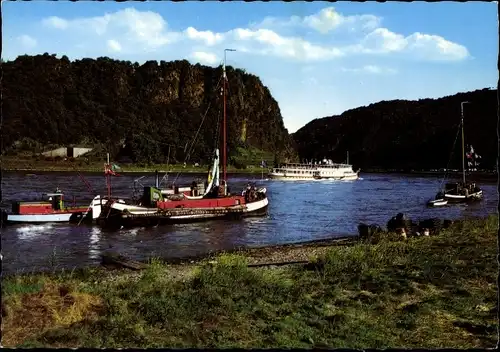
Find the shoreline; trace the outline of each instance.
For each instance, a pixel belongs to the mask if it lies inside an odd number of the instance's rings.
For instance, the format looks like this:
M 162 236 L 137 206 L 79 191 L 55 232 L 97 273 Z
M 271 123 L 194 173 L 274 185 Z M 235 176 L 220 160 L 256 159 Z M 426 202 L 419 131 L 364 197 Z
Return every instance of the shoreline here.
M 217 254 L 195 263 L 169 264 L 153 259 L 141 270 L 95 268 L 44 274 L 27 274 L 5 277 L 2 284 L 3 332 L 3 345 L 7 347 L 125 348 L 131 346 L 139 348 L 209 348 L 312 348 L 339 347 L 361 349 L 377 346 L 381 348 L 438 348 L 444 346 L 455 348 L 490 348 L 496 344 L 496 236 L 498 216 L 459 222 L 435 235 L 399 240 L 384 238 L 376 243 L 358 242 L 350 246 L 304 246 L 300 248 L 258 249 L 258 253 Z
M 2 172 L 11 173 L 71 173 L 94 174 L 104 174 L 103 168 L 95 167 L 74 167 L 57 165 L 59 166 L 43 167 L 2 167 Z M 135 167 L 122 166 L 121 169 L 116 171 L 119 174 L 134 174 L 155 173 L 157 170 L 159 174 L 170 173 L 204 174 L 208 174 L 208 167 L 206 171 L 203 167 L 192 168 L 194 167 L 186 167 L 185 169 L 181 166 L 176 167 L 168 170 L 162 169 L 161 165 L 155 166 L 142 168 L 134 166 Z M 235 174 L 262 174 L 262 169 L 258 168 L 238 169 L 229 167 L 226 173 Z M 266 170 L 263 174 L 267 174 Z
M 169 258 L 165 257 L 156 257 L 155 259 L 159 261 L 164 265 L 175 266 L 198 265 L 211 258 L 223 255 L 241 255 L 251 259 L 257 260 L 265 257 L 271 253 L 279 253 L 307 251 L 327 248 L 337 246 L 350 246 L 358 243 L 358 234 L 350 236 L 343 236 L 289 243 L 251 247 L 240 246 L 229 249 L 224 249 L 202 253 L 195 255 Z M 8 272 L 3 274 L 5 278 L 11 278 L 17 276 L 43 274 L 48 271 L 35 270 L 27 271 L 20 269 L 12 273 Z M 59 268 L 55 272 L 76 271 L 83 271 L 102 267 L 102 263 L 96 265 L 92 265 L 70 268 Z M 119 255 L 121 255 L 111 250 L 102 253 L 100 258 Z M 131 260 L 136 263 L 145 264 L 150 262 L 151 258 L 137 261 Z
M 1 160 L 1 171 L 8 173 L 70 173 L 103 174 L 103 161 L 94 161 L 89 164 L 83 164 L 80 162 L 63 161 L 53 162 L 25 159 L 21 157 L 18 159 L 3 156 Z M 118 164 L 121 168 L 116 172 L 119 174 L 142 174 L 153 173 L 157 170 L 160 174 L 171 173 L 202 174 L 208 173 L 209 165 L 194 166 L 189 164 L 185 167 L 181 164 L 154 164 L 147 166 L 140 166 L 137 164 Z M 391 169 L 373 169 L 367 168 L 361 170 L 360 174 L 385 174 L 440 177 L 447 175 L 450 178 L 458 178 L 462 176 L 462 171 L 407 171 Z M 228 165 L 227 172 L 231 174 L 268 174 L 270 167 L 265 168 L 250 165 L 244 169 L 240 169 Z M 498 173 L 495 171 L 478 171 L 466 173 L 468 178 L 485 179 L 498 179 Z
M 57 166 L 55 167 L 43 167 L 23 168 L 3 167 L 1 172 L 10 173 L 71 173 L 94 174 L 102 174 L 103 171 L 95 167 L 72 168 L 68 166 Z M 134 167 L 129 168 L 125 166 L 116 173 L 120 174 L 154 174 L 157 170 L 159 174 L 171 173 L 200 174 L 205 174 L 209 172 L 201 167 L 197 168 L 185 168 L 179 167 L 168 170 L 161 169 L 161 167 L 157 168 L 153 166 L 144 168 Z M 430 171 L 416 171 L 410 172 L 386 170 L 361 170 L 360 175 L 367 174 L 379 174 L 402 175 L 440 177 L 447 175 L 450 178 L 459 178 L 462 176 L 461 172 L 454 172 L 450 173 Z M 261 168 L 255 168 L 239 169 L 228 167 L 227 174 L 253 174 L 257 175 L 262 174 L 267 175 L 269 169 L 263 172 Z M 466 174 L 469 179 L 498 179 L 498 173 L 489 171 L 487 172 L 478 171 Z
M 4 156 L 0 159 L 1 163 L 0 165 L 2 172 L 13 173 L 74 173 L 99 174 L 104 172 L 103 165 L 105 161 L 94 161 L 84 162 L 83 160 L 67 161 L 55 161 L 37 160 L 21 155 L 17 157 L 9 156 Z M 121 168 L 116 172 L 119 174 L 138 174 L 153 173 L 157 171 L 162 174 L 167 173 L 203 174 L 208 173 L 209 165 L 205 165 L 195 166 L 191 164 L 185 166 L 182 164 L 161 164 L 143 165 L 135 163 L 128 163 L 122 164 L 116 162 Z M 408 171 L 393 169 L 388 169 L 362 168 L 360 174 L 388 174 L 401 175 L 424 176 L 441 177 L 446 175 L 450 178 L 461 177 L 462 171 L 442 171 L 420 170 Z M 233 166 L 227 166 L 227 172 L 231 174 L 267 174 L 272 167 L 263 168 L 255 165 L 248 165 L 245 169 L 240 169 Z M 470 172 L 466 173 L 469 178 L 490 179 L 498 179 L 498 173 L 494 170 L 483 171 Z

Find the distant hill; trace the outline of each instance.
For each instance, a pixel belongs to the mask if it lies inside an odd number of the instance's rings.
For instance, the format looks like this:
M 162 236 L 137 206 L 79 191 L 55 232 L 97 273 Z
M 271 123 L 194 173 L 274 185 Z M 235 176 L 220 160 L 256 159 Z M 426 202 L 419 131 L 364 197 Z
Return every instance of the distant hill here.
M 65 56 L 60 59 L 47 54 L 34 56 L 23 55 L 12 61 L 2 63 L 3 77 L 3 118 L 4 124 L 2 134 L 4 151 L 11 152 L 15 149 L 42 149 L 48 145 L 70 145 L 74 144 L 99 145 L 100 152 L 109 151 L 115 156 L 125 154 L 140 162 L 166 162 L 167 156 L 172 162 L 184 162 L 194 137 L 203 122 L 189 160 L 206 162 L 211 156 L 215 145 L 215 135 L 219 135 L 222 112 L 222 97 L 220 89 L 216 89 L 221 76 L 221 67 L 213 68 L 200 65 L 192 65 L 187 61 L 162 62 L 150 61 L 143 64 L 112 60 L 106 57 L 95 59 L 85 59 L 72 62 Z M 228 66 L 228 143 L 230 156 L 237 157 L 238 151 L 253 150 L 285 160 L 296 158 L 291 137 L 285 128 L 278 104 L 259 78 Z
M 460 106 L 462 101 L 470 101 L 464 107 L 466 144 L 471 144 L 482 157 L 481 168 L 495 168 L 498 154 L 497 123 L 498 117 L 498 103 L 497 90 L 483 89 L 476 91 L 458 94 L 437 99 L 423 99 L 416 101 L 397 100 L 384 101 L 347 111 L 339 116 L 331 116 L 313 120 L 293 134 L 300 159 L 322 159 L 326 157 L 340 162 L 346 160 L 346 152 L 349 151 L 350 160 L 356 167 L 375 169 L 399 169 L 403 170 L 416 169 L 446 168 L 460 121 Z M 459 134 L 450 168 L 461 168 L 461 137 Z

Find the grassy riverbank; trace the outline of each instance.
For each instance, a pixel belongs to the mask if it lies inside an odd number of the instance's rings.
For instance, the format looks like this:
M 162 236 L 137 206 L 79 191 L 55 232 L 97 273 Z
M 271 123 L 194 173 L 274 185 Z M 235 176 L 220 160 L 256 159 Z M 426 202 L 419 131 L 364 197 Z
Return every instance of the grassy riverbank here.
M 218 256 L 212 264 L 208 261 L 191 265 L 166 265 L 155 261 L 143 272 L 111 271 L 97 269 L 54 275 L 37 274 L 7 278 L 2 283 L 3 346 L 124 348 L 129 347 L 196 347 L 201 348 L 246 347 L 318 347 L 377 348 L 396 347 L 453 348 L 492 347 L 496 344 L 497 290 L 497 216 L 486 219 L 470 220 L 456 224 L 436 237 L 413 238 L 403 242 L 382 241 L 375 245 L 334 246 L 315 251 L 313 247 L 304 247 L 302 256 L 316 257 L 311 265 L 256 268 L 248 268 L 246 263 L 256 261 L 247 254 Z M 272 254 L 265 260 L 273 261 Z
M 93 161 L 88 163 L 80 161 L 75 161 L 63 160 L 55 161 L 37 160 L 33 158 L 13 157 L 2 157 L 2 170 L 6 171 L 49 172 L 75 172 L 102 173 L 103 169 L 104 161 Z M 149 165 L 127 164 L 118 164 L 122 168 L 117 173 L 131 173 L 154 172 L 157 170 L 162 173 L 169 172 L 198 173 L 208 173 L 208 166 L 193 166 L 191 163 L 185 166 L 181 164 L 155 164 Z M 239 169 L 232 166 L 228 166 L 227 173 L 262 173 L 263 168 L 256 166 L 248 166 L 243 169 Z M 263 170 L 267 175 L 267 168 Z

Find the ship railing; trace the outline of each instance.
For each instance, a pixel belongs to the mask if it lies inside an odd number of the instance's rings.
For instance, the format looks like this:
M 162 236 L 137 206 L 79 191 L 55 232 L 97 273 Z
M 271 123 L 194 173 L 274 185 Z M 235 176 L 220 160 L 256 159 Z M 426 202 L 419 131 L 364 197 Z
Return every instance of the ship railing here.
M 284 164 L 280 165 L 280 168 L 302 167 L 308 167 L 312 168 L 319 167 L 324 167 L 343 166 L 348 166 L 346 167 L 352 166 L 351 164 L 339 163 L 333 163 L 331 164 Z

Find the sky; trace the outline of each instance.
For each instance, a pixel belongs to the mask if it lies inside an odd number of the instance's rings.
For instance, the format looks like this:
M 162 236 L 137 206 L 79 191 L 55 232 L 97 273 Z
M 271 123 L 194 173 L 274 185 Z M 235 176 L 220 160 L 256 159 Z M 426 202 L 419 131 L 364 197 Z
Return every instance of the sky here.
M 384 100 L 434 98 L 477 89 L 497 86 L 498 32 L 497 2 L 411 2 L 363 2 L 230 2 L 92 2 L 88 1 L 72 2 L 2 2 L 3 28 L 2 59 L 13 60 L 19 55 L 48 53 L 67 56 L 71 59 L 105 57 L 142 63 L 149 60 L 185 60 L 215 67 L 221 63 L 225 48 L 236 49 L 227 53 L 227 64 L 259 76 L 279 104 L 286 128 L 292 133 L 313 119 L 338 114 L 350 109 Z

